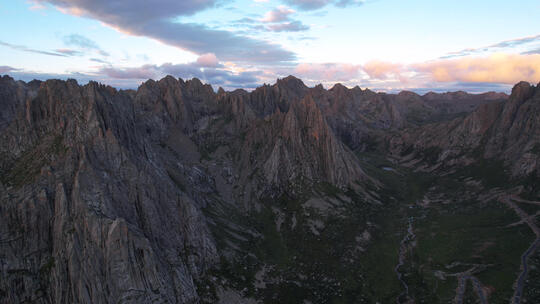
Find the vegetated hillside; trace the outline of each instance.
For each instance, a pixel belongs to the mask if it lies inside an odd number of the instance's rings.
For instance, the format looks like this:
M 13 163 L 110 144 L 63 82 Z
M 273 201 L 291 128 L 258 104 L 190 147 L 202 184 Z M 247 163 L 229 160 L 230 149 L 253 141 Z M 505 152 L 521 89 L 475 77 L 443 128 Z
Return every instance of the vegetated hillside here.
M 539 142 L 537 121 L 538 89 L 523 83 L 518 84 L 510 97 L 497 93 L 474 95 L 461 92 L 423 95 L 407 92 L 394 95 L 336 85 L 331 89 L 309 88 L 292 75 L 250 92 L 215 90 L 196 79 L 185 81 L 168 76 L 158 81 L 148 80 L 136 90 L 121 91 L 93 82 L 80 87 L 74 80 L 23 83 L 5 76 L 0 79 L 0 302 L 75 303 L 203 303 L 304 303 L 420 302 L 439 303 L 474 299 L 506 302 L 516 294 L 534 300 L 539 286 L 519 284 L 521 257 L 535 239 L 534 216 L 524 219 L 522 214 L 537 215 Z

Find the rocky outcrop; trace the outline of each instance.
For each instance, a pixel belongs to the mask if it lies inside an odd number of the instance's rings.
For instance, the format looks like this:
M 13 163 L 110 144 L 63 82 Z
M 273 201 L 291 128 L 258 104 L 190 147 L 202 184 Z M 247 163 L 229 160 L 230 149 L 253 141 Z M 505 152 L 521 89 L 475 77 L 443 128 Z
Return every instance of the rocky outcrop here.
M 42 83 L 35 98 L 29 98 L 18 110 L 18 117 L 2 134 L 2 153 L 8 156 L 2 171 L 2 196 L 0 229 L 2 302 L 8 303 L 28 301 L 47 303 L 171 302 L 186 303 L 197 302 L 199 298 L 193 281 L 218 259 L 215 244 L 206 226 L 199 204 L 177 186 L 167 174 L 167 158 L 173 157 L 157 149 L 146 133 L 146 128 L 141 126 L 136 114 L 146 110 L 136 111 L 129 92 L 120 92 L 93 82 L 83 87 L 72 81 L 49 81 Z
M 259 170 L 264 178 L 260 186 L 263 192 L 272 196 L 278 196 L 284 191 L 291 191 L 315 183 L 326 182 L 341 187 L 348 186 L 351 182 L 361 180 L 366 177 L 358 164 L 356 158 L 345 145 L 336 138 L 321 112 L 311 96 L 307 96 L 300 101 L 291 103 L 286 113 L 279 111 L 257 123 L 255 128 L 250 129 L 247 133 L 241 156 L 241 164 L 242 170 Z
M 7 126 L 15 117 L 17 108 L 28 98 L 34 95 L 40 83 L 39 81 L 33 81 L 27 84 L 20 82 L 16 82 L 9 76 L 5 75 L 5 76 L 0 77 L 0 107 L 2 110 L 0 113 L 0 130 Z

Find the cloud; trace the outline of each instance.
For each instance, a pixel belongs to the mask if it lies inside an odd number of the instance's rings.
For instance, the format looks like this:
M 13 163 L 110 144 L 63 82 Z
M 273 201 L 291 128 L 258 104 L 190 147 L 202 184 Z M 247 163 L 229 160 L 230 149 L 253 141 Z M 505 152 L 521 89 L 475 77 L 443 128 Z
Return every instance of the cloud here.
M 244 71 L 236 73 L 227 69 L 212 58 L 212 54 L 201 55 L 195 62 L 181 64 L 165 63 L 161 65 L 148 64 L 136 67 L 122 67 L 104 66 L 98 71 L 98 75 L 103 75 L 110 79 L 133 80 L 157 79 L 169 75 L 186 79 L 192 78 L 196 77 L 210 84 L 232 88 L 254 88 L 260 81 L 258 76 L 262 75 L 262 71 Z
M 69 56 L 75 56 L 82 55 L 82 52 L 76 50 L 68 49 L 56 49 L 55 52 L 63 54 Z
M 112 0 L 34 0 L 38 2 L 47 2 L 56 6 L 65 12 L 73 15 L 90 17 L 99 20 L 124 33 L 136 36 L 143 36 L 158 40 L 169 45 L 181 48 L 198 54 L 213 53 L 222 60 L 249 63 L 265 64 L 286 63 L 296 60 L 296 55 L 278 45 L 264 41 L 246 37 L 228 31 L 211 29 L 202 24 L 177 22 L 177 17 L 192 15 L 197 12 L 217 5 L 215 0 L 158 0 L 154 1 L 142 0 Z
M 366 3 L 366 0 L 337 0 L 339 1 L 335 1 L 335 5 L 339 7 L 346 7 L 355 5 L 358 6 L 362 5 Z
M 285 6 L 280 6 L 275 9 L 268 12 L 265 15 L 261 20 L 263 22 L 273 22 L 271 23 L 287 21 L 289 20 L 289 15 L 290 15 L 296 12 L 295 11 Z
M 472 56 L 449 59 L 441 59 L 413 64 L 403 64 L 380 61 L 371 61 L 362 65 L 346 63 L 302 63 L 297 65 L 294 70 L 294 74 L 302 78 L 308 83 L 313 84 L 317 83 L 330 84 L 334 82 L 342 82 L 347 85 L 360 85 L 384 91 L 394 92 L 400 89 L 412 90 L 416 92 L 455 90 L 466 90 L 472 92 L 485 92 L 491 90 L 508 92 L 512 85 L 520 81 L 526 81 L 537 84 L 540 80 L 540 54 L 521 55 L 517 54 L 498 54 L 481 57 Z
M 525 55 L 511 54 L 494 54 L 487 57 L 471 57 L 443 60 L 439 60 L 432 62 L 417 64 L 412 66 L 413 69 L 419 72 L 428 74 L 434 80 L 438 82 L 450 82 L 454 81 L 465 82 L 483 82 L 512 84 L 521 81 L 537 82 L 540 81 L 540 54 Z
M 294 20 L 290 17 L 297 12 L 285 6 L 278 6 L 278 7 L 266 13 L 262 18 L 258 19 L 248 18 L 248 17 L 237 20 L 231 23 L 232 26 L 240 28 L 244 28 L 252 32 L 297 32 L 309 30 L 310 27 L 297 20 Z
M 97 43 L 90 39 L 86 37 L 79 34 L 73 34 L 65 36 L 63 38 L 64 43 L 69 46 L 75 46 L 83 50 L 90 51 L 95 51 L 99 54 L 106 57 L 110 55 L 109 54 L 100 48 Z
M 469 48 L 454 52 L 449 53 L 445 56 L 440 59 L 446 59 L 450 58 L 467 56 L 497 50 L 508 48 L 513 48 L 535 42 L 540 41 L 540 34 L 536 35 L 526 37 L 522 37 L 514 39 L 502 41 L 494 44 L 482 47 L 474 48 Z M 524 52 L 526 54 L 530 52 Z
M 7 73 L 15 71 L 19 70 L 10 66 L 0 66 L 0 74 Z
M 363 65 L 363 69 L 371 78 L 380 79 L 384 79 L 388 78 L 391 74 L 396 75 L 400 75 L 402 67 L 402 65 L 398 64 L 380 61 L 371 61 Z
M 308 81 L 319 81 L 323 82 L 330 81 L 350 81 L 358 78 L 361 71 L 361 65 L 350 64 L 344 63 L 303 63 L 296 66 L 294 73 L 299 76 L 304 78 Z
M 520 53 L 523 55 L 534 54 L 540 54 L 540 48 L 536 49 L 534 49 Z
M 33 49 L 26 46 L 13 44 L 1 41 L 0 42 L 0 46 L 4 46 L 15 50 L 39 54 L 60 57 L 65 57 L 80 56 L 84 55 L 86 51 L 93 51 L 97 52 L 100 56 L 109 56 L 109 54 L 101 49 L 95 42 L 81 35 L 75 34 L 64 36 L 63 40 L 66 45 L 70 46 L 74 46 L 79 49 L 63 48 L 57 49 L 53 51 L 41 50 Z
M 106 64 L 109 64 L 109 62 L 105 60 L 97 58 L 90 58 L 89 60 L 94 62 Z
M 260 85 L 262 81 L 258 78 L 264 73 L 261 71 L 245 71 L 235 72 L 228 70 L 223 66 L 217 67 L 204 67 L 196 61 L 191 63 L 179 64 L 166 63 L 161 65 L 148 64 L 135 67 L 116 67 L 109 65 L 105 65 L 94 72 L 86 72 L 46 73 L 35 71 L 20 69 L 9 66 L 0 66 L 0 73 L 9 73 L 11 77 L 22 81 L 57 79 L 75 79 L 80 83 L 84 84 L 92 80 L 100 82 L 120 88 L 124 88 L 133 89 L 138 87 L 142 81 L 149 79 L 159 79 L 167 75 L 171 75 L 185 79 L 189 79 L 195 77 L 213 85 L 221 86 L 227 89 L 246 88 L 251 89 Z
M 314 10 L 319 9 L 325 6 L 332 4 L 338 7 L 346 7 L 356 5 L 361 5 L 365 3 L 365 0 L 285 0 L 284 2 L 292 6 L 302 10 Z
M 82 73 L 77 72 L 67 73 L 46 73 L 13 68 L 13 71 L 9 71 L 9 75 L 17 80 L 30 81 L 35 79 L 44 81 L 50 79 L 64 79 L 62 80 L 71 79 L 76 79 L 81 83 L 86 83 L 92 80 L 97 80 L 100 78 L 95 75 L 93 75 Z
M 110 66 L 101 68 L 99 72 L 101 74 L 103 74 L 111 78 L 120 79 L 140 79 L 138 80 L 155 78 L 158 74 L 157 70 L 157 66 L 153 65 L 144 65 L 139 67 L 119 68 L 115 68 Z
M 198 58 L 196 62 L 197 62 L 197 64 L 203 67 L 217 67 L 219 64 L 219 62 L 215 54 L 211 53 L 207 53 L 200 56 Z
M 309 29 L 309 26 L 305 25 L 302 23 L 298 21 L 294 21 L 290 22 L 276 24 L 273 24 L 266 27 L 269 30 L 275 32 L 293 32 L 304 31 Z
M 32 4 L 29 9 L 34 11 L 45 10 L 46 8 L 47 7 L 42 4 L 31 1 L 28 1 Z
M 39 54 L 52 56 L 63 57 L 67 57 L 70 55 L 61 53 L 50 51 L 48 51 L 38 50 L 26 47 L 27 46 L 17 45 L 11 44 L 6 42 L 0 41 L 0 45 L 3 46 L 16 50 L 21 51 Z
M 284 2 L 288 4 L 303 10 L 313 10 L 321 8 L 327 5 L 333 1 L 330 0 L 285 0 Z

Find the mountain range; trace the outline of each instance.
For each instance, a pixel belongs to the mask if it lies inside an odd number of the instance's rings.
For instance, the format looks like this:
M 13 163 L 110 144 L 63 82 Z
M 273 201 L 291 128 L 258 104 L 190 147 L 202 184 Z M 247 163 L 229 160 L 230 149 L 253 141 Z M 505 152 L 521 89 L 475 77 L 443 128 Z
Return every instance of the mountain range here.
M 81 86 L 75 80 L 17 81 L 5 75 L 0 80 L 0 303 L 477 303 L 532 303 L 540 301 L 540 253 L 538 249 L 540 217 L 540 87 L 522 81 L 514 86 L 510 95 L 499 93 L 470 94 L 462 92 L 416 94 L 406 91 L 393 95 L 337 84 L 327 90 L 320 85 L 310 88 L 292 75 L 252 90 L 217 91 L 195 78 L 187 81 L 168 76 L 158 81 L 147 80 L 136 90 L 119 90 L 93 81 Z

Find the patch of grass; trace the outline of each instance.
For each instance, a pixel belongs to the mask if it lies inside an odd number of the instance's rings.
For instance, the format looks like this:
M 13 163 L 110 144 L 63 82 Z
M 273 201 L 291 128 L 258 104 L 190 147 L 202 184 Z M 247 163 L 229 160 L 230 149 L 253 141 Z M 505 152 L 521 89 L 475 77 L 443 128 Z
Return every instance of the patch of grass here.
M 426 162 L 430 164 L 436 164 L 442 151 L 443 150 L 439 147 L 435 146 L 432 147 L 428 147 L 420 151 L 419 151 L 418 155 Z
M 478 180 L 481 180 L 484 185 L 489 188 L 499 187 L 502 188 L 511 187 L 512 185 L 510 176 L 503 162 L 499 160 L 489 159 L 480 158 L 472 164 L 463 168 L 459 169 L 453 176 L 457 178 L 471 177 Z
M 440 270 L 452 273 L 458 271 L 457 269 L 446 269 L 445 266 L 454 262 L 489 265 L 484 271 L 476 275 L 482 283 L 495 288 L 491 302 L 506 301 L 512 293 L 512 283 L 516 279 L 519 268 L 521 255 L 529 245 L 533 236 L 526 226 L 508 227 L 506 226 L 519 220 L 516 214 L 512 210 L 497 202 L 492 202 L 485 204 L 478 202 L 461 202 L 451 206 L 440 207 L 439 210 L 431 210 L 427 217 L 416 222 L 416 231 L 418 242 L 416 252 L 420 264 L 432 283 L 433 290 L 438 280 L 433 274 L 435 270 Z M 440 290 L 438 297 L 442 300 L 444 293 Z M 447 296 L 444 300 L 448 300 L 452 294 L 452 290 Z
M 539 171 L 535 170 L 532 172 L 526 177 L 520 181 L 519 180 L 520 184 L 524 186 L 524 193 L 521 194 L 523 197 L 529 200 L 539 200 L 540 198 L 540 176 Z
M 366 286 L 363 291 L 368 296 L 372 303 L 378 302 L 383 303 L 394 303 L 396 298 L 402 291 L 402 287 L 394 270 L 395 267 L 398 263 L 398 254 L 400 243 L 405 225 L 404 221 L 395 220 L 393 212 L 385 214 L 389 217 L 385 220 L 375 222 L 383 224 L 373 234 L 373 239 L 367 247 L 367 250 L 361 258 L 362 269 L 365 277 L 365 282 Z
M 54 257 L 50 257 L 45 264 L 42 265 L 39 270 L 39 273 L 41 280 L 47 281 L 49 277 L 50 273 L 52 269 L 55 265 L 55 261 Z
M 221 145 L 221 144 L 217 142 L 213 142 L 213 143 L 202 145 L 200 149 L 199 148 L 199 152 L 201 156 L 201 160 L 208 160 L 206 161 L 212 160 L 212 156 L 211 156 Z
M 326 195 L 333 197 L 337 196 L 340 192 L 341 194 L 341 190 L 333 185 L 327 182 L 322 182 L 315 185 L 315 189 L 319 191 L 320 191 Z
M 167 173 L 169 177 L 173 182 L 182 192 L 186 192 L 186 188 L 185 186 L 182 182 L 172 171 L 168 170 L 167 169 Z
M 536 143 L 533 148 L 532 148 L 530 152 L 537 155 L 540 155 L 540 143 Z
M 25 184 L 32 183 L 40 173 L 41 168 L 59 157 L 63 156 L 69 150 L 63 143 L 63 137 L 59 135 L 51 138 L 51 137 L 44 139 L 40 144 L 28 149 L 20 156 L 12 162 L 4 165 L 0 179 L 3 184 L 10 185 L 19 188 Z
M 59 135 L 57 136 L 55 136 L 50 146 L 49 151 L 51 153 L 57 155 L 62 155 L 68 151 L 68 147 L 64 145 L 64 140 L 63 136 Z
M 2 176 L 2 183 L 7 185 L 11 185 L 17 188 L 19 188 L 23 185 L 31 182 L 39 175 L 41 167 L 45 164 L 44 154 L 43 156 L 37 149 L 31 149 L 21 155 L 11 166 Z
M 521 209 L 529 215 L 533 215 L 537 213 L 536 212 L 540 211 L 540 205 L 533 204 L 522 202 L 517 201 L 516 203 L 519 207 Z

